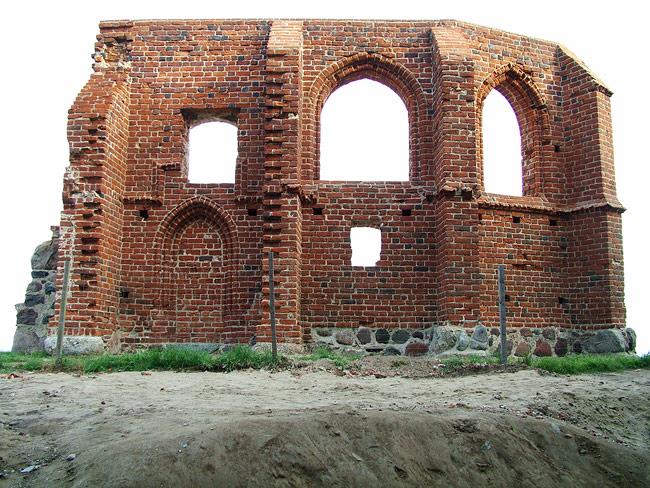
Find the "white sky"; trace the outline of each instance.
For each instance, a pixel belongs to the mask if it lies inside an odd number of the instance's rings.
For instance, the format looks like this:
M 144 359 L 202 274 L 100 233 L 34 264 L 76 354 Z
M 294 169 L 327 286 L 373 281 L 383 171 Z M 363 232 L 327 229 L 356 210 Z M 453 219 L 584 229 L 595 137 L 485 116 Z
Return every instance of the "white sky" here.
M 549 1 L 535 4 L 535 8 L 525 8 L 521 1 L 389 2 L 286 2 L 278 1 L 216 2 L 164 0 L 138 1 L 109 0 L 104 2 L 73 1 L 63 2 L 4 2 L 0 5 L 1 37 L 5 47 L 0 82 L 4 97 L 0 122 L 4 173 L 0 183 L 0 196 L 4 217 L 2 241 L 4 278 L 0 285 L 0 350 L 10 349 L 15 323 L 14 304 L 22 302 L 29 278 L 29 262 L 34 246 L 49 238 L 49 226 L 58 224 L 61 207 L 62 176 L 68 160 L 66 133 L 67 111 L 91 73 L 91 58 L 99 21 L 103 19 L 174 18 L 343 18 L 372 19 L 457 19 L 559 42 L 577 54 L 615 92 L 612 101 L 615 154 L 619 197 L 628 210 L 624 215 L 624 243 L 628 324 L 636 329 L 639 337 L 638 352 L 650 351 L 650 325 L 644 309 L 648 268 L 644 248 L 647 238 L 648 204 L 646 187 L 650 174 L 646 143 L 648 126 L 645 114 L 650 113 L 650 101 L 643 90 L 650 71 L 647 64 L 647 15 L 641 12 L 644 3 L 621 0 L 613 4 L 598 1 L 572 2 Z

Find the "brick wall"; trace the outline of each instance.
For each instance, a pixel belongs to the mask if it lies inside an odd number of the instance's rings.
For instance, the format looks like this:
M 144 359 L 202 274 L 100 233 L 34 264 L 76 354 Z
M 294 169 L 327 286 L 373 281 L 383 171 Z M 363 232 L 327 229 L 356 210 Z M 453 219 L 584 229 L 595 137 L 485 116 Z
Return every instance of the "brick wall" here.
M 313 327 L 427 328 L 442 323 L 460 326 L 497 325 L 496 265 L 506 263 L 511 327 L 607 328 L 624 326 L 620 204 L 615 193 L 608 90 L 566 48 L 550 42 L 454 21 L 187 20 L 102 22 L 95 50 L 94 73 L 71 109 L 69 119 L 70 164 L 65 177 L 59 268 L 66 257 L 74 260 L 66 334 L 109 337 L 128 346 L 176 342 L 225 343 L 269 340 L 268 251 L 275 252 L 278 334 L 281 342 L 298 345 L 310 341 Z M 366 77 L 391 87 L 403 100 L 409 112 L 409 182 L 319 182 L 320 112 L 329 95 L 341 85 Z M 482 102 L 493 88 L 504 95 L 515 111 L 521 131 L 524 197 L 506 197 L 483 192 L 481 124 Z M 238 126 L 238 157 L 235 184 L 189 184 L 187 146 L 189 128 L 210 118 L 227 119 Z M 350 229 L 356 225 L 381 229 L 382 255 L 377 267 L 351 267 Z

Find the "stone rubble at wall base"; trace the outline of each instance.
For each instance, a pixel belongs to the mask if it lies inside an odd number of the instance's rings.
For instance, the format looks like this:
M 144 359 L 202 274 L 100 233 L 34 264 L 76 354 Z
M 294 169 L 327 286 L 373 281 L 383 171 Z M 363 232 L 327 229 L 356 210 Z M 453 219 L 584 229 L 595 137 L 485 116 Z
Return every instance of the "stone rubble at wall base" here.
M 480 323 L 472 329 L 444 325 L 415 330 L 361 327 L 356 329 L 346 328 L 317 328 L 312 331 L 312 337 L 315 347 L 324 346 L 332 349 L 361 351 L 389 355 L 405 355 L 410 356 L 464 354 L 487 354 L 497 352 L 500 346 L 500 330 L 496 327 L 488 328 Z M 563 356 L 573 353 L 609 353 L 634 352 L 636 344 L 636 334 L 632 328 L 619 329 L 615 328 L 595 331 L 570 329 L 559 328 L 513 328 L 508 330 L 506 344 L 508 355 L 523 357 L 530 355 L 539 356 Z
M 16 305 L 17 315 L 16 319 L 17 327 L 14 337 L 12 350 L 15 352 L 28 353 L 44 350 L 44 343 L 47 336 L 48 322 L 53 315 L 56 297 L 55 283 L 58 245 L 58 228 L 54 226 L 52 239 L 41 244 L 36 248 L 31 259 L 31 274 L 32 280 L 27 287 L 24 302 Z

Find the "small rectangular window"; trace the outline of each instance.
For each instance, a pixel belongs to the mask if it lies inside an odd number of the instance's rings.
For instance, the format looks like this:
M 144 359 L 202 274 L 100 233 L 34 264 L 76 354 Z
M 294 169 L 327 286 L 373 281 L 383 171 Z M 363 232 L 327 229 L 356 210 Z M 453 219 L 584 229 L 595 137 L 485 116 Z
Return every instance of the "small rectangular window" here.
M 206 114 L 197 119 L 192 121 L 189 130 L 187 154 L 188 166 L 188 179 L 190 183 L 235 183 L 236 162 L 238 155 L 238 129 L 234 122 Z
M 381 230 L 369 227 L 354 227 L 351 229 L 350 238 L 352 251 L 351 266 L 360 266 L 369 267 L 376 266 L 381 257 Z

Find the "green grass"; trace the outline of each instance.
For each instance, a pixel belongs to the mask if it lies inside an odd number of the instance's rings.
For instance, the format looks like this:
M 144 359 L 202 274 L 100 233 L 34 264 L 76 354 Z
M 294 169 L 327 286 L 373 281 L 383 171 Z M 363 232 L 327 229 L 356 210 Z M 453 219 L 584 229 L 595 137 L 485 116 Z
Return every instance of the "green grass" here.
M 238 369 L 254 368 L 254 369 L 279 367 L 287 361 L 280 354 L 275 361 L 269 351 L 254 351 L 248 346 L 239 345 L 222 354 L 214 355 L 207 352 L 181 348 L 148 349 L 130 353 L 87 356 L 72 356 L 64 357 L 61 366 L 56 368 L 55 359 L 43 353 L 26 354 L 8 353 L 0 353 L 0 372 L 7 373 L 14 371 L 54 371 L 59 370 L 86 373 L 121 371 L 172 370 L 231 371 Z
M 453 371 L 462 369 L 469 365 L 496 365 L 500 363 L 499 358 L 493 355 L 486 355 L 471 354 L 467 355 L 459 355 L 440 358 L 440 360 L 444 366 L 446 371 Z
M 17 370 L 28 371 L 40 370 L 47 361 L 49 357 L 46 353 L 42 352 L 30 354 L 26 354 L 10 352 L 0 352 L 0 372 L 5 373 Z
M 352 353 L 341 353 L 332 351 L 324 347 L 319 347 L 310 354 L 305 356 L 300 356 L 297 358 L 301 360 L 314 361 L 321 359 L 328 359 L 333 361 L 337 368 L 341 369 L 345 369 L 354 361 L 362 357 L 362 354 Z
M 116 355 L 105 354 L 97 356 L 65 356 L 60 367 L 56 367 L 54 358 L 44 353 L 23 354 L 8 352 L 0 352 L 0 374 L 22 371 L 63 371 L 85 373 L 120 371 L 170 370 L 179 371 L 197 370 L 202 371 L 230 371 L 249 368 L 258 369 L 265 368 L 270 369 L 287 366 L 288 360 L 280 354 L 275 361 L 269 351 L 254 351 L 249 346 L 238 345 L 224 353 L 216 355 L 207 352 L 181 348 L 150 349 Z M 650 353 L 640 357 L 634 355 L 621 353 L 604 355 L 571 355 L 563 357 L 536 358 L 531 356 L 524 358 L 508 358 L 508 365 L 522 365 L 555 373 L 573 375 L 580 374 L 621 371 L 627 369 L 650 368 Z M 360 358 L 362 354 L 335 352 L 321 346 L 308 355 L 297 357 L 301 360 L 314 361 L 321 359 L 329 359 L 340 369 L 346 369 L 354 361 Z M 474 365 L 499 365 L 499 359 L 495 356 L 467 355 L 441 358 L 446 371 L 455 371 Z M 392 367 L 403 366 L 403 360 L 396 358 Z
M 621 354 L 581 355 L 571 355 L 563 357 L 554 357 L 538 358 L 531 355 L 523 358 L 508 357 L 508 365 L 523 365 L 533 368 L 560 374 L 572 375 L 594 373 L 622 371 L 627 369 L 650 368 L 650 354 L 640 357 L 635 355 L 620 353 Z M 500 361 L 498 356 L 492 355 L 485 356 L 475 355 L 452 356 L 441 359 L 446 371 L 454 371 L 466 368 L 472 365 L 498 365 Z
M 274 368 L 285 365 L 287 361 L 285 357 L 279 354 L 274 361 L 271 351 L 253 351 L 250 347 L 239 345 L 224 353 L 215 357 L 215 364 L 221 369 L 228 371 L 251 368 L 255 369 L 268 368 Z
M 627 354 L 603 354 L 601 355 L 572 355 L 561 357 L 533 358 L 531 361 L 533 367 L 554 373 L 571 375 L 593 373 L 622 371 L 627 369 L 650 368 L 650 353 L 640 357 L 635 355 Z

